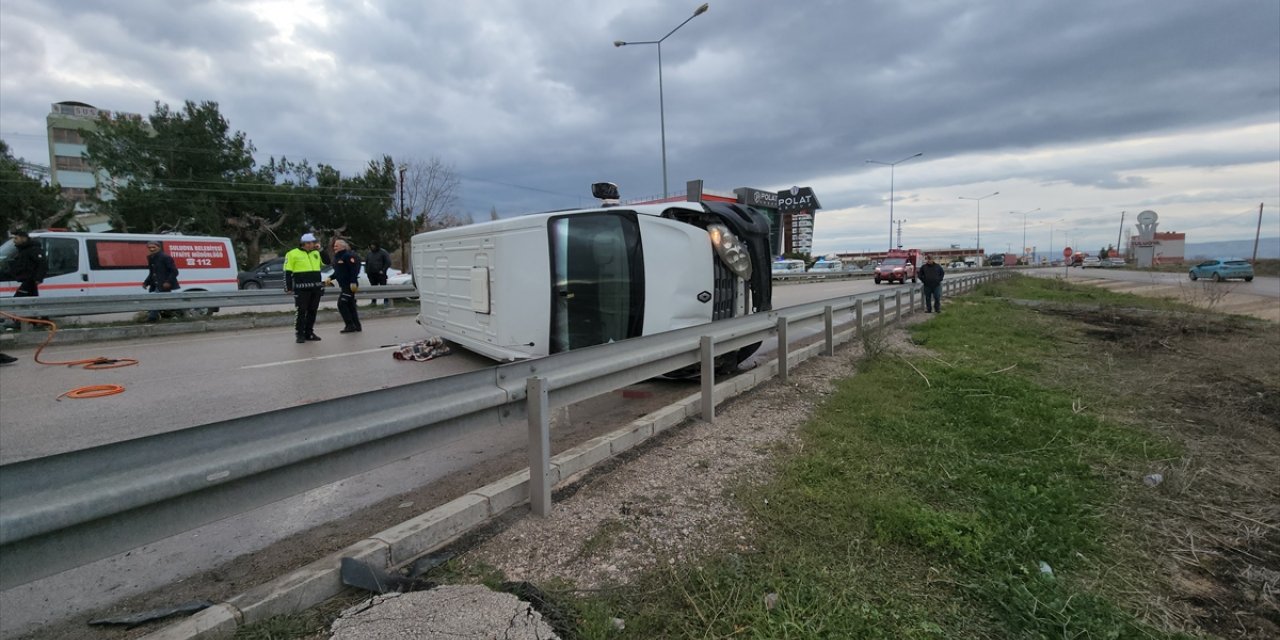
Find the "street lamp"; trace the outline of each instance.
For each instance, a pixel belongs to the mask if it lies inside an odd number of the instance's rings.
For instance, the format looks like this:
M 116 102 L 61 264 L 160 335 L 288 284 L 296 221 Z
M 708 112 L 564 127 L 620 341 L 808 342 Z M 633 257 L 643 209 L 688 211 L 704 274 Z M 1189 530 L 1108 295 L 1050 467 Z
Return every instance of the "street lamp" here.
M 979 267 L 983 263 L 980 236 L 980 204 L 981 200 L 998 195 L 999 195 L 999 191 L 980 197 L 966 197 L 962 196 L 958 199 L 967 200 L 974 200 L 977 204 L 977 227 L 976 248 Z
M 678 25 L 660 39 L 653 41 L 638 41 L 630 42 L 617 40 L 613 43 L 615 47 L 622 47 L 628 45 L 634 45 L 653 44 L 657 46 L 660 97 L 660 116 L 663 181 L 663 198 L 668 197 L 668 188 L 667 167 L 665 143 L 665 115 L 663 85 L 661 46 L 662 42 L 669 37 L 695 17 L 707 11 L 709 7 L 709 3 L 703 3 L 694 11 L 693 15 Z
M 924 153 L 920 152 L 892 163 L 874 160 L 866 160 L 867 163 L 886 165 L 891 167 L 891 190 L 890 207 L 889 230 L 889 249 L 892 249 L 894 245 L 893 240 L 893 236 L 894 214 L 893 210 L 894 202 L 894 168 L 898 164 L 923 155 Z
M 1031 210 L 1021 212 L 1011 211 L 1008 214 L 1015 215 L 1021 214 L 1023 217 L 1023 228 L 1022 249 L 1020 253 L 1025 257 L 1027 245 L 1026 242 L 1026 228 L 1027 214 L 1040 211 L 1040 208 L 1036 208 Z

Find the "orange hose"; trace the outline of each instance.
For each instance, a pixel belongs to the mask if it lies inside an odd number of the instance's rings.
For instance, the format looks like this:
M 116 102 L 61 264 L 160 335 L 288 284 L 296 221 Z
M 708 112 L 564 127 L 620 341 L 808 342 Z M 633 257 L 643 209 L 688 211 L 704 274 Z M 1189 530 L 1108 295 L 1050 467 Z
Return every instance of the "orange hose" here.
M 91 385 L 79 387 L 63 393 L 56 398 L 60 400 L 63 397 L 78 399 L 104 397 L 121 393 L 126 389 L 122 385 L 110 384 L 104 385 Z
M 86 369 L 93 370 L 99 370 L 124 367 L 139 364 L 138 360 L 130 358 L 114 358 L 99 357 L 69 361 L 44 361 L 40 359 L 40 355 L 44 348 L 50 344 L 57 332 L 57 324 L 51 321 L 37 318 L 30 318 L 18 316 L 0 311 L 0 315 L 21 322 L 49 325 L 50 329 L 47 337 L 37 349 L 32 359 L 39 364 L 50 365 L 81 366 Z M 58 396 L 58 400 L 65 396 L 72 398 L 96 398 L 121 393 L 126 389 L 120 385 L 91 385 L 74 389 Z

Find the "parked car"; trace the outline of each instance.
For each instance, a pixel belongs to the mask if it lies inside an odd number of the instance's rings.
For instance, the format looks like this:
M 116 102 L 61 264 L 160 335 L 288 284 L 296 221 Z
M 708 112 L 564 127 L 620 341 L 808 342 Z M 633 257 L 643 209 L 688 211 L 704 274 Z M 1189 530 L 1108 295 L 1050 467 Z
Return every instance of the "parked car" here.
M 1125 259 L 1120 257 L 1111 257 L 1106 259 L 1102 263 L 1102 267 L 1125 267 L 1126 263 Z
M 1204 277 L 1210 278 L 1216 282 L 1233 278 L 1241 278 L 1247 282 L 1253 281 L 1254 273 L 1252 266 L 1248 261 L 1237 258 L 1219 258 L 1204 261 L 1190 268 L 1189 273 L 1189 278 L 1194 281 Z
M 1102 266 L 1102 260 L 1096 256 L 1085 256 L 1080 263 L 1081 268 L 1098 268 Z
M 251 271 L 243 271 L 238 274 L 239 288 L 243 290 L 272 289 L 284 289 L 283 256 L 262 262 Z M 392 285 L 412 284 L 412 276 L 393 268 L 388 269 L 387 284 Z M 362 264 L 358 279 L 358 286 L 363 287 L 371 286 Z M 332 275 L 332 268 L 326 264 L 321 271 L 322 278 L 329 279 Z

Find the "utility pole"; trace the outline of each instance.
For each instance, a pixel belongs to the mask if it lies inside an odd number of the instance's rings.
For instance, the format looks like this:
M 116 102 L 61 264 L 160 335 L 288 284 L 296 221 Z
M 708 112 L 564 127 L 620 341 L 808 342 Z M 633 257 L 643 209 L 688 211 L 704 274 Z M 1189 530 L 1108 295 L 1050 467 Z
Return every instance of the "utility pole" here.
M 1259 210 L 1257 228 L 1255 235 L 1255 241 L 1252 258 L 1252 264 L 1256 267 L 1261 225 L 1263 206 L 1264 203 L 1259 203 Z
M 1123 234 L 1124 227 L 1125 211 L 1122 211 L 1122 217 L 1120 225 L 1120 229 L 1118 233 L 1116 246 L 1115 247 L 1116 252 L 1121 252 L 1121 245 Z
M 899 219 L 896 221 L 897 225 L 897 248 L 900 249 L 903 247 L 902 240 L 902 224 L 907 220 L 903 219 Z
M 401 234 L 401 246 L 402 270 L 407 273 L 411 273 L 409 269 L 409 256 L 407 252 L 408 236 L 409 226 L 407 213 L 405 207 L 404 190 L 407 165 L 401 164 L 399 167 L 399 190 L 400 200 Z

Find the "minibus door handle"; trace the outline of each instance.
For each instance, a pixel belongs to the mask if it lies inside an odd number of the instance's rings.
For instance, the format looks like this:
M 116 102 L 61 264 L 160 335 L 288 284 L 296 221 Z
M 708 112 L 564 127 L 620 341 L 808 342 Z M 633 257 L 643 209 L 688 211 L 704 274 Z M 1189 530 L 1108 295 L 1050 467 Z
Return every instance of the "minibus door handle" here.
M 82 281 L 86 282 L 90 281 L 89 280 L 87 273 L 82 273 L 81 275 Z

